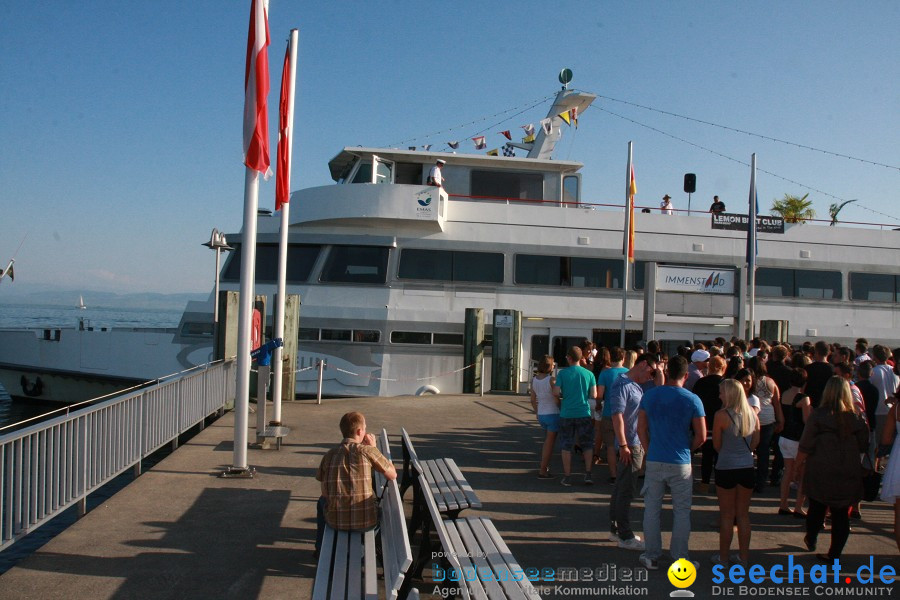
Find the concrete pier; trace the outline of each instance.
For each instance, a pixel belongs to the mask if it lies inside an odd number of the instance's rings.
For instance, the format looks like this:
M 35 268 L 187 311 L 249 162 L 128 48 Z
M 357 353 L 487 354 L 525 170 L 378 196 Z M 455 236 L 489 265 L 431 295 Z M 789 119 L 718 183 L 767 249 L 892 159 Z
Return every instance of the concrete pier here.
M 313 476 L 323 452 L 341 439 L 337 423 L 344 412 L 358 409 L 366 415 L 370 432 L 388 428 L 396 463 L 400 461 L 400 427 L 407 427 L 422 458 L 445 456 L 454 457 L 485 505 L 480 513 L 491 517 L 522 566 L 559 571 L 560 567 L 580 569 L 579 581 L 536 583 L 545 598 L 644 595 L 633 590 L 644 587 L 649 598 L 667 597 L 674 589 L 666 576 L 667 561 L 645 581 L 623 581 L 624 568 L 638 569 L 638 553 L 621 550 L 607 540 L 609 484 L 605 465 L 594 466 L 594 486 L 562 487 L 558 481 L 535 478 L 542 434 L 526 398 L 514 396 L 440 396 L 381 398 L 291 402 L 283 406 L 283 423 L 292 429 L 280 451 L 249 449 L 249 464 L 258 471 L 254 479 L 221 479 L 216 476 L 231 464 L 233 429 L 232 413 L 220 419 L 0 578 L 0 598 L 164 599 L 169 598 L 309 598 L 314 574 L 315 505 L 320 489 Z M 863 505 L 863 521 L 852 521 L 853 531 L 841 561 L 840 584 L 823 584 L 830 589 L 882 587 L 876 572 L 887 564 L 900 573 L 900 561 L 893 537 L 893 507 L 878 502 Z M 778 492 L 772 488 L 752 499 L 752 561 L 769 570 L 773 564 L 787 564 L 789 555 L 807 571 L 818 562 L 803 548 L 803 520 L 777 515 Z M 693 498 L 691 556 L 701 564 L 691 590 L 699 599 L 739 593 L 739 585 L 727 582 L 714 587 L 709 558 L 718 547 L 716 498 L 698 487 Z M 876 582 L 864 585 L 857 582 L 857 569 L 868 561 L 874 555 Z M 427 599 L 435 588 L 427 571 L 417 586 Z M 634 528 L 641 534 L 642 502 L 638 497 L 633 506 Z M 663 546 L 667 549 L 672 517 L 665 503 Z M 780 587 L 806 587 L 816 597 L 816 583 L 780 583 Z M 828 530 L 819 539 L 819 552 L 828 551 Z M 556 474 L 562 472 L 558 453 L 551 467 Z M 748 587 L 779 587 L 768 580 Z M 413 494 L 406 492 L 407 510 Z

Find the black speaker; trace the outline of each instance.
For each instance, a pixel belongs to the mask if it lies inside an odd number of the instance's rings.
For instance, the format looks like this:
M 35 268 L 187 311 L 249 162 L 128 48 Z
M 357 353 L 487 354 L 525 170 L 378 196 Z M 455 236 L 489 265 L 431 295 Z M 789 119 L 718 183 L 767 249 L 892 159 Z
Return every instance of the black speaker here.
M 696 175 L 692 173 L 686 173 L 684 176 L 684 193 L 694 193 L 696 190 Z

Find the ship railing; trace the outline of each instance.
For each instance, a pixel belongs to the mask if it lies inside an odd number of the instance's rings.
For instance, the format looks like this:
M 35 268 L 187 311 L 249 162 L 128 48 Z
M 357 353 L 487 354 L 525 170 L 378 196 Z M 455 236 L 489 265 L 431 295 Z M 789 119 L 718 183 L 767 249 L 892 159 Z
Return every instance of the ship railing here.
M 618 211 L 624 211 L 625 203 L 608 203 L 535 199 L 512 197 L 456 194 L 448 194 L 449 200 L 458 201 L 529 205 L 569 208 L 578 208 L 590 210 L 603 209 L 610 209 Z M 895 230 L 900 229 L 900 223 L 869 222 L 808 218 L 804 218 L 801 222 L 824 225 L 849 226 Z M 670 209 L 674 215 L 710 219 L 710 213 L 702 208 L 695 209 L 675 208 Z M 659 215 L 661 208 L 657 205 L 641 205 L 636 202 L 634 207 L 635 213 L 648 212 Z M 739 214 L 746 214 L 746 205 L 738 209 L 725 212 Z M 792 222 L 785 220 L 788 225 Z
M 133 469 L 136 476 L 140 474 L 142 460 L 168 443 L 176 447 L 179 436 L 195 426 L 203 427 L 206 418 L 234 403 L 235 391 L 235 364 L 233 360 L 218 361 L 119 395 L 83 406 L 52 418 L 0 436 L 0 551 L 76 504 L 80 516 L 86 512 L 88 495 L 129 469 Z

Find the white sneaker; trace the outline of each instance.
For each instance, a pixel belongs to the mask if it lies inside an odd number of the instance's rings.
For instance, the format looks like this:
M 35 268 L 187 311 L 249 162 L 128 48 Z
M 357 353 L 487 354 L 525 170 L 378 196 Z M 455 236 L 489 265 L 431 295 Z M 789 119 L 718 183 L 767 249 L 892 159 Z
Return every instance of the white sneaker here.
M 627 540 L 620 540 L 618 543 L 618 547 L 623 549 L 641 551 L 645 550 L 645 545 L 643 541 L 637 536 Z
M 643 554 L 639 558 L 640 564 L 649 570 L 658 570 L 659 566 L 658 560 L 649 558 Z

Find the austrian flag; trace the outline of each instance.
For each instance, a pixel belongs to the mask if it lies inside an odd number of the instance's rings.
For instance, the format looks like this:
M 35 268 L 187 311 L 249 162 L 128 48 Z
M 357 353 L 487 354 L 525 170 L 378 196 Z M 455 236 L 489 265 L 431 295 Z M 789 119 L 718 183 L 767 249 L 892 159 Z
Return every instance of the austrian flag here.
M 252 0 L 245 73 L 245 101 L 243 134 L 245 165 L 250 168 L 263 173 L 267 178 L 271 173 L 270 164 L 267 107 L 267 98 L 269 90 L 269 76 L 267 51 L 270 41 L 267 19 L 267 0 Z

